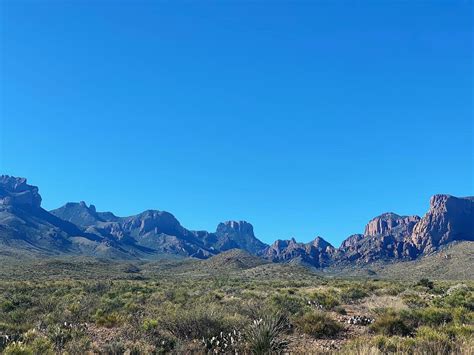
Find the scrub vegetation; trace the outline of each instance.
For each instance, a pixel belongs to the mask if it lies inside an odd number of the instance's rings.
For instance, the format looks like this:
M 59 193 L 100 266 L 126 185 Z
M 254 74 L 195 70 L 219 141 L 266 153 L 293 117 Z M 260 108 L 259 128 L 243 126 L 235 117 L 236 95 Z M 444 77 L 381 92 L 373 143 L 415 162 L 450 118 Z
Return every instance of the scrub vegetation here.
M 0 272 L 0 351 L 5 354 L 149 354 L 194 352 L 199 353 L 276 353 L 285 351 L 323 353 L 371 354 L 386 353 L 422 354 L 473 353 L 474 309 L 474 284 L 470 281 L 437 281 L 426 279 L 407 281 L 338 278 L 319 275 L 299 266 L 261 262 L 236 252 L 229 257 L 239 261 L 226 268 L 216 268 L 220 256 L 206 261 L 176 260 L 134 264 L 87 259 L 72 259 L 37 261 L 20 261 L 3 257 Z

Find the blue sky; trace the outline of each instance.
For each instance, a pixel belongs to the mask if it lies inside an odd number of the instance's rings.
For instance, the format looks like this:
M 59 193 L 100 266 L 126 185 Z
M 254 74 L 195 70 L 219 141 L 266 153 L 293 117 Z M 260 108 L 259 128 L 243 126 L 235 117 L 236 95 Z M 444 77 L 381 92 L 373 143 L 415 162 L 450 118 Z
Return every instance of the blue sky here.
M 69 201 L 83 200 L 122 216 L 148 209 L 170 210 L 187 228 L 214 230 L 219 221 L 234 219 L 251 221 L 259 238 L 266 242 L 291 237 L 307 242 L 319 234 L 337 246 L 348 235 L 362 231 L 367 220 L 388 210 L 403 214 L 423 214 L 427 209 L 431 194 L 473 195 L 473 4 L 468 1 L 399 2 L 295 1 L 194 1 L 190 2 L 138 1 L 9 1 L 1 1 L 0 172 L 28 178 L 31 183 L 40 187 L 44 208 L 53 209 Z

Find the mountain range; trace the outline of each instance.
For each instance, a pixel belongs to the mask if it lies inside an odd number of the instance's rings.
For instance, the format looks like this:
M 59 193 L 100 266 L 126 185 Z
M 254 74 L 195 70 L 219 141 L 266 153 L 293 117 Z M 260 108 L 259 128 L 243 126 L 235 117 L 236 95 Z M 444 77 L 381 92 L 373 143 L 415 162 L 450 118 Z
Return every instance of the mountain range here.
M 376 217 L 368 222 L 363 233 L 349 236 L 338 249 L 319 236 L 309 243 L 299 243 L 295 239 L 275 241 L 272 245 L 265 244 L 256 237 L 251 224 L 244 221 L 228 221 L 219 224 L 214 232 L 188 230 L 169 212 L 153 210 L 148 210 L 133 216 L 120 217 L 110 212 L 98 212 L 95 207 L 84 202 L 71 202 L 49 212 L 41 207 L 41 198 L 38 188 L 28 184 L 26 179 L 3 175 L 0 178 L 0 255 L 33 256 L 45 256 L 82 255 L 114 259 L 135 259 L 150 260 L 165 257 L 177 256 L 204 259 L 231 249 L 240 249 L 273 262 L 298 263 L 317 268 L 340 265 L 365 264 L 378 261 L 413 260 L 421 256 L 429 254 L 454 241 L 474 241 L 474 197 L 460 198 L 448 195 L 433 195 L 428 211 L 424 216 L 403 216 L 389 212 Z

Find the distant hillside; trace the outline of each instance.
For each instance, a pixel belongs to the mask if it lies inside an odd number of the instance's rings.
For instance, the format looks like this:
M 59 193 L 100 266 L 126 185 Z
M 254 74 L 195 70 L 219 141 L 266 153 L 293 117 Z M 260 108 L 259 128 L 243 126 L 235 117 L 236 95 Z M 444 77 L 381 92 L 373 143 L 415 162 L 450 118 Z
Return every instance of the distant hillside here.
M 233 250 L 226 251 L 219 254 L 201 262 L 199 267 L 202 269 L 215 270 L 226 270 L 230 271 L 235 270 L 240 270 L 253 268 L 257 266 L 270 263 L 263 259 L 253 255 L 249 254 L 249 253 L 239 249 L 231 249 Z

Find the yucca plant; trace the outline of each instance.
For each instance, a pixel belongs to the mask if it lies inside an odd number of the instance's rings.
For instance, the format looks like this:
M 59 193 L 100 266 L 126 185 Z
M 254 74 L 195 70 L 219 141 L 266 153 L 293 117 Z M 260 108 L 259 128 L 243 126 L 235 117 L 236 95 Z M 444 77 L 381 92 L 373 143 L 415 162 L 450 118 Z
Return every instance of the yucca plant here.
M 287 343 L 280 338 L 280 335 L 285 331 L 287 324 L 287 319 L 279 314 L 275 314 L 271 315 L 267 315 L 259 319 L 253 321 L 247 332 L 247 338 L 250 350 L 254 354 L 267 354 L 280 351 L 286 347 Z

